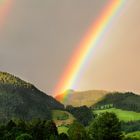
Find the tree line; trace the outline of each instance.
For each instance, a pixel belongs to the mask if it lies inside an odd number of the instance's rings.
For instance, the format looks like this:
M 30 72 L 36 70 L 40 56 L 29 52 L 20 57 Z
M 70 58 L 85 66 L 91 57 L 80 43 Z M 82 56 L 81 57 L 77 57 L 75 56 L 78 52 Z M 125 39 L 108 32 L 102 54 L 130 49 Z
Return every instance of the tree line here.
M 55 123 L 51 120 L 47 120 L 35 119 L 31 121 L 17 120 L 11 120 L 5 124 L 1 124 L 0 127 L 0 140 L 125 140 L 122 133 L 121 128 L 121 123 L 115 114 L 106 112 L 106 113 L 101 114 L 91 121 L 90 125 L 86 127 L 79 122 L 78 121 L 74 121 L 69 127 L 67 134 L 63 133 L 59 134 Z
M 93 109 L 103 109 L 102 107 L 108 108 L 112 107 L 125 110 L 131 111 L 140 112 L 140 96 L 135 94 L 131 92 L 122 93 L 116 92 L 108 94 L 106 96 L 95 104 L 90 107 Z

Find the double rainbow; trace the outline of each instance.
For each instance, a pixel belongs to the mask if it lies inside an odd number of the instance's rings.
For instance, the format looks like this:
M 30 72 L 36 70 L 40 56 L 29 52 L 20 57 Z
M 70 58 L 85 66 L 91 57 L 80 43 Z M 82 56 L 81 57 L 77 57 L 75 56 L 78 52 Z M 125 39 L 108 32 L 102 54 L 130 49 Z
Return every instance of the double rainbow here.
M 54 95 L 56 98 L 58 100 L 62 102 L 66 99 L 66 96 L 68 96 L 69 92 L 64 92 L 68 89 L 73 89 L 76 84 L 75 84 L 78 77 L 81 76 L 82 71 L 89 59 L 92 55 L 95 48 L 99 46 L 103 41 L 104 37 L 107 33 L 112 25 L 114 20 L 120 12 L 124 5 L 126 1 L 127 0 L 109 0 L 109 1 L 101 13 L 101 14 L 91 26 L 85 36 L 82 40 L 78 46 L 74 51 L 71 57 L 70 61 L 64 71 L 62 75 L 60 80 L 56 86 L 55 90 L 54 91 Z
M 0 0 L 0 29 L 2 29 L 4 24 L 5 24 L 5 22 L 6 18 L 10 11 L 13 1 L 14 0 Z

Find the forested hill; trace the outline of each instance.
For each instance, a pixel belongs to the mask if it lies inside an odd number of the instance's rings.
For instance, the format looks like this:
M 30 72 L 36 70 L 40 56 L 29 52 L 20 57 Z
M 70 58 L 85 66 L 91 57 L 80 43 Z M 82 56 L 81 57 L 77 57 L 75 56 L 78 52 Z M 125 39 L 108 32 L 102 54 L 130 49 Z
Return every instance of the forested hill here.
M 62 109 L 65 107 L 64 106 L 53 98 L 54 97 L 49 96 L 46 94 L 37 89 L 36 87 L 31 84 L 24 81 L 8 73 L 2 72 L 0 72 L 0 120 L 6 120 L 14 118 L 19 118 L 23 119 L 28 120 L 35 118 L 41 118 L 50 119 L 51 117 L 51 110 L 54 109 Z
M 108 105 L 110 105 L 116 108 L 127 110 L 133 111 L 140 112 L 140 95 L 135 94 L 131 92 L 122 93 L 116 92 L 117 93 L 112 93 L 108 94 L 102 99 L 95 104 L 90 107 L 95 108 L 99 108 L 102 106 L 106 107 L 104 106 L 108 107 Z
M 33 87 L 33 85 L 24 81 L 17 77 L 6 72 L 0 72 L 0 84 L 4 84 L 16 86 L 20 87 L 24 87 L 29 88 Z

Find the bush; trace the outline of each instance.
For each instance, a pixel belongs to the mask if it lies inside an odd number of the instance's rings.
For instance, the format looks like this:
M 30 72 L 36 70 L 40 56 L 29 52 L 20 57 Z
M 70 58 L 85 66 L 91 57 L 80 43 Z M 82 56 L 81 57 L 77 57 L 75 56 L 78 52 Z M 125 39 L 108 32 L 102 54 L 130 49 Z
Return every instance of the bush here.
M 68 131 L 69 136 L 71 140 L 87 140 L 87 136 L 84 126 L 80 124 L 80 123 L 75 121 L 70 127 Z
M 101 114 L 96 118 L 95 119 L 91 124 L 89 127 L 88 133 L 91 139 L 94 140 L 121 140 L 122 136 L 121 129 L 121 122 L 120 124 L 119 120 L 115 114 L 113 113 L 106 112 Z
M 15 139 L 17 140 L 33 140 L 32 136 L 28 134 L 24 133 L 26 134 L 22 134 Z

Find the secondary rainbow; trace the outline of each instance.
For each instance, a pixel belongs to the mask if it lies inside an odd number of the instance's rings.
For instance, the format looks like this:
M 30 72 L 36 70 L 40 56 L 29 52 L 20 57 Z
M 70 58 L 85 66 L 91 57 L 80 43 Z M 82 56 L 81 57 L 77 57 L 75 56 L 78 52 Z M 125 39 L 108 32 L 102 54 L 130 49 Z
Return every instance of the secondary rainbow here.
M 86 65 L 92 55 L 95 48 L 101 45 L 99 44 L 102 43 L 104 39 L 104 36 L 107 35 L 108 32 L 110 28 L 113 24 L 113 22 L 117 15 L 119 15 L 120 12 L 124 5 L 126 1 L 127 0 L 109 0 L 109 1 L 101 13 L 99 17 L 95 20 L 78 46 L 74 51 L 70 60 L 60 79 L 60 80 L 56 86 L 55 90 L 54 91 L 54 95 L 58 101 L 64 102 L 67 97 L 70 93 L 68 92 L 64 92 L 68 89 L 73 89 L 76 84 L 76 81 L 79 76 L 81 76 L 81 74 L 85 65 Z
M 11 7 L 13 3 L 13 0 L 0 0 L 0 31 L 2 29 L 5 23 L 6 18 L 7 16 L 10 12 Z

